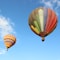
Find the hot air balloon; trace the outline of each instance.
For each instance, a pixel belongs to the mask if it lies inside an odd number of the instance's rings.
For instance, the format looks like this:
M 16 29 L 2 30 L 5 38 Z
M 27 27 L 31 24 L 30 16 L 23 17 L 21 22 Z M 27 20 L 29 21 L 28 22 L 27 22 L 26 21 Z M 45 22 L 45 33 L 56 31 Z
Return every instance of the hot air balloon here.
M 44 41 L 46 36 L 48 35 L 56 28 L 57 24 L 57 16 L 55 12 L 49 8 L 41 7 L 39 8 L 35 8 L 37 9 L 33 10 L 29 17 L 29 25 L 32 31 L 36 34 L 42 37 L 42 41 Z
M 8 34 L 4 36 L 4 42 L 7 49 L 13 46 L 16 42 L 16 37 L 10 34 Z

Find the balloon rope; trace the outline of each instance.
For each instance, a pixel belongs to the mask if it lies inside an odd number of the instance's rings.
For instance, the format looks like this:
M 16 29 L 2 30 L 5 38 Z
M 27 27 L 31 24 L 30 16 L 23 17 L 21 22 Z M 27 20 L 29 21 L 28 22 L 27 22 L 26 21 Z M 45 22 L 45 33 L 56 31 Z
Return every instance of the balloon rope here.
M 6 51 L 8 51 L 8 48 L 6 48 Z

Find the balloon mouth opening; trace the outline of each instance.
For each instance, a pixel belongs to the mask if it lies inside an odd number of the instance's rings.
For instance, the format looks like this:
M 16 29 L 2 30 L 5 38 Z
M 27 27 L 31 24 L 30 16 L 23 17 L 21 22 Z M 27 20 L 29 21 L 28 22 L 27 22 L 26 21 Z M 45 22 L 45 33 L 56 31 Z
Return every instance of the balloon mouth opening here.
M 45 40 L 45 37 L 42 37 L 42 42 L 46 41 Z

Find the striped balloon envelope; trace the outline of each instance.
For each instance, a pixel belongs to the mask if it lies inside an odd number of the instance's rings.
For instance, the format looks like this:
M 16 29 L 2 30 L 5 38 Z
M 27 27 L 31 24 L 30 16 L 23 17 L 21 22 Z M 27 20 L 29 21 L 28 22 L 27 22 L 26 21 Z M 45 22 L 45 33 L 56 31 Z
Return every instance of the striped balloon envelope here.
M 32 31 L 38 35 L 42 37 L 42 41 L 44 41 L 45 38 L 43 37 L 46 37 L 48 35 L 56 28 L 57 24 L 57 16 L 55 12 L 49 8 L 41 7 L 42 8 L 38 8 L 34 10 L 33 10 L 29 17 L 29 25 Z
M 4 41 L 5 45 L 7 48 L 7 49 L 13 46 L 16 42 L 16 37 L 10 34 L 8 34 L 4 36 Z

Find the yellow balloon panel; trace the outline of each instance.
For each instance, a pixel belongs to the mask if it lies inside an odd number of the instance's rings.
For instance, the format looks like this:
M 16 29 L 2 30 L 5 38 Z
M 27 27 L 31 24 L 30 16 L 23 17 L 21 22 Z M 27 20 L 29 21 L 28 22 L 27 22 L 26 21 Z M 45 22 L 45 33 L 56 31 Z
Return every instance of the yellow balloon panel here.
M 9 48 L 13 45 L 11 42 L 5 42 L 6 47 Z
M 16 40 L 16 39 L 13 35 L 9 34 L 5 36 L 4 37 L 4 42 L 6 47 L 9 48 L 15 44 Z

